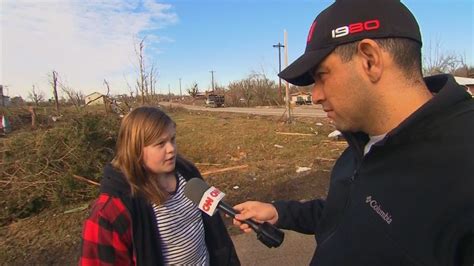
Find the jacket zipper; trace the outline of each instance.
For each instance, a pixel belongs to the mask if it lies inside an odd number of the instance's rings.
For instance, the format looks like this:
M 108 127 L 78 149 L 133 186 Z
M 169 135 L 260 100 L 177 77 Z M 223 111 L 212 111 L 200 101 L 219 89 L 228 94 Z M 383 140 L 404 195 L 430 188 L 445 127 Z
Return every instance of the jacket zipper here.
M 343 218 L 351 203 L 351 199 L 352 191 L 353 190 L 355 177 L 357 174 L 358 169 L 356 169 L 353 174 L 350 178 L 350 187 L 349 191 L 341 219 L 341 220 L 336 227 L 323 242 L 322 242 L 317 246 L 321 246 L 326 242 L 332 238 L 337 231 L 338 231 L 339 227 L 343 221 Z
M 322 242 L 317 246 L 321 246 L 326 242 L 333 237 L 336 232 L 338 231 L 339 227 L 343 221 L 343 218 L 350 205 L 351 201 L 351 197 L 354 185 L 354 182 L 357 176 L 362 164 L 364 157 L 363 155 L 356 166 L 356 168 L 353 173 L 349 180 L 350 181 L 350 185 L 349 192 L 347 196 L 346 204 L 345 205 L 341 219 L 341 220 L 336 227 L 323 242 Z M 357 145 L 353 144 L 353 148 L 357 151 L 357 150 L 359 150 L 354 147 L 355 146 Z

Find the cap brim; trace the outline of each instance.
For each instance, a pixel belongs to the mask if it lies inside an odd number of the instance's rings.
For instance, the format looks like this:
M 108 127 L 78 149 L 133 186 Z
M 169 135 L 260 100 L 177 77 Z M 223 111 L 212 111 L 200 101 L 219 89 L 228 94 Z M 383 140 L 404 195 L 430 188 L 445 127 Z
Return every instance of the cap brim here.
M 279 77 L 287 81 L 292 84 L 299 86 L 305 86 L 313 84 L 314 82 L 313 78 L 310 72 L 313 68 L 320 64 L 323 60 L 326 57 L 336 48 L 330 47 L 326 48 L 308 52 L 306 52 L 291 64 L 278 74 Z

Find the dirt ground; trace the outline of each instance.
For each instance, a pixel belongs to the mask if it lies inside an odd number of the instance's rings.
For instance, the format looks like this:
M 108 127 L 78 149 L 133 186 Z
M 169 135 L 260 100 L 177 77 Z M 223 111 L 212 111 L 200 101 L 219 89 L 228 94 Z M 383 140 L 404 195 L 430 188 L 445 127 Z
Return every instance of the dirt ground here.
M 325 118 L 309 119 L 299 118 L 291 125 L 286 125 L 276 118 L 251 115 L 223 114 L 204 112 L 193 112 L 181 110 L 170 110 L 170 114 L 177 123 L 178 133 L 177 141 L 180 152 L 197 164 L 202 172 L 212 171 L 233 166 L 244 166 L 244 168 L 204 176 L 207 182 L 219 188 L 226 193 L 226 201 L 233 205 L 248 200 L 270 201 L 280 199 L 306 200 L 327 195 L 330 171 L 336 159 L 346 146 L 343 142 L 328 139 L 327 135 L 335 129 Z M 88 214 L 90 200 L 47 210 L 35 216 L 20 220 L 0 228 L 0 265 L 71 265 L 76 263 L 80 249 L 80 237 L 83 221 Z M 229 225 L 230 234 L 239 234 L 238 230 Z M 298 167 L 308 167 L 307 171 L 297 173 Z M 230 220 L 226 218 L 228 225 Z

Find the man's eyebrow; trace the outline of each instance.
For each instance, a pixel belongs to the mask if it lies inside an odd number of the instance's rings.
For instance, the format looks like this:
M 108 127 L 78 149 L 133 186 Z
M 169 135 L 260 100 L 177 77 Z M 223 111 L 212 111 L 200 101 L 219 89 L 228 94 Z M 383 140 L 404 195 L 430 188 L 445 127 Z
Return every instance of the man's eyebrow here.
M 329 69 L 325 66 L 321 64 L 319 65 L 315 68 L 315 71 L 321 72 L 322 71 L 327 72 L 328 70 Z
M 326 70 L 322 67 L 324 66 L 319 65 L 314 67 L 310 70 L 310 76 L 314 78 L 313 79 L 315 78 L 315 74 L 316 74 L 322 71 L 324 71 Z
M 327 68 L 321 64 L 319 64 L 319 65 L 313 68 L 312 69 L 312 73 L 320 72 L 323 71 L 327 71 Z

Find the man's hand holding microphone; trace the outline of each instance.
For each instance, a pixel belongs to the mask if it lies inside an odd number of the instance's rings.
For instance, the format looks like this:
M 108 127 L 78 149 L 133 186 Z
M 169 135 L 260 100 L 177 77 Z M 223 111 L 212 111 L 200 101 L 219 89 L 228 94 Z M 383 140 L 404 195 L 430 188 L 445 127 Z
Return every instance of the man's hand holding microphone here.
M 278 215 L 276 209 L 270 204 L 253 201 L 243 203 L 235 206 L 234 208 L 222 201 L 225 194 L 214 187 L 209 187 L 202 179 L 196 178 L 192 178 L 186 184 L 184 192 L 185 196 L 198 206 L 199 209 L 208 215 L 212 216 L 219 210 L 234 218 L 234 223 L 246 232 L 255 231 L 259 240 L 268 247 L 276 247 L 280 246 L 284 239 L 284 232 L 275 227 L 274 225 L 278 219 Z
M 236 204 L 233 208 L 240 213 L 236 214 L 233 220 L 234 225 L 238 226 L 242 230 L 247 233 L 251 232 L 252 228 L 247 224 L 241 221 L 252 220 L 258 223 L 262 223 L 267 222 L 272 225 L 276 223 L 278 219 L 278 214 L 276 208 L 272 204 L 255 201 L 248 201 L 237 205 Z

